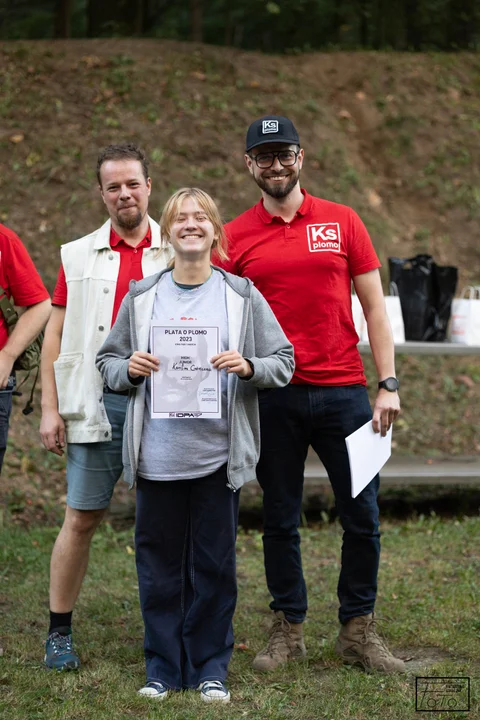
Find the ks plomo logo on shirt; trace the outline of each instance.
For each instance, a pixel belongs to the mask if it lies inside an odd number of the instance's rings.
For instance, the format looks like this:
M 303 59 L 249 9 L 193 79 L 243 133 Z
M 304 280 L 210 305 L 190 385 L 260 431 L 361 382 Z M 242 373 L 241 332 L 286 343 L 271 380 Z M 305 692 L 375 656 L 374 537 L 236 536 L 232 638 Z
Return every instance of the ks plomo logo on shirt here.
M 339 223 L 335 222 L 326 222 L 328 223 L 314 224 L 307 225 L 307 235 L 310 252 L 323 252 L 327 251 L 340 253 L 341 244 L 341 236 Z

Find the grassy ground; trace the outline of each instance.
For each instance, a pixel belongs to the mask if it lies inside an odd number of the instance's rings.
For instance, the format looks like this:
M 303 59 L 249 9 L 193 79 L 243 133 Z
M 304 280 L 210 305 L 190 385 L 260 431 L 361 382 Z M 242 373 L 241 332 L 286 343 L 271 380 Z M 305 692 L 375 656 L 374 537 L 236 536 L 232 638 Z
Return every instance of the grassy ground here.
M 47 619 L 47 589 L 49 556 L 57 529 L 35 527 L 28 533 L 7 523 L 0 538 L 3 631 L 0 673 L 0 716 L 13 720 L 48 719 L 83 720 L 87 718 L 118 720 L 161 718 L 165 720 L 221 719 L 354 720 L 404 720 L 412 718 L 479 718 L 478 683 L 480 672 L 480 622 L 478 617 L 480 557 L 479 553 L 480 521 L 479 517 L 445 521 L 421 516 L 406 523 L 384 524 L 378 614 L 385 618 L 384 629 L 391 647 L 408 662 L 409 671 L 406 676 L 367 675 L 358 670 L 343 667 L 332 651 L 337 630 L 335 586 L 339 568 L 341 532 L 337 523 L 303 530 L 302 536 L 304 561 L 309 588 L 310 613 L 305 627 L 309 661 L 282 669 L 269 676 L 259 676 L 250 667 L 254 655 L 264 643 L 269 620 L 268 599 L 263 576 L 261 538 L 257 532 L 240 532 L 238 547 L 239 602 L 235 623 L 237 644 L 230 669 L 229 685 L 233 696 L 231 706 L 213 707 L 203 704 L 193 692 L 175 694 L 159 705 L 135 695 L 145 678 L 142 654 L 142 625 L 139 612 L 131 532 L 116 533 L 106 524 L 94 539 L 89 572 L 75 614 L 75 633 L 84 668 L 78 673 L 54 674 L 41 667 Z M 470 714 L 415 713 L 415 676 L 470 676 L 473 682 Z

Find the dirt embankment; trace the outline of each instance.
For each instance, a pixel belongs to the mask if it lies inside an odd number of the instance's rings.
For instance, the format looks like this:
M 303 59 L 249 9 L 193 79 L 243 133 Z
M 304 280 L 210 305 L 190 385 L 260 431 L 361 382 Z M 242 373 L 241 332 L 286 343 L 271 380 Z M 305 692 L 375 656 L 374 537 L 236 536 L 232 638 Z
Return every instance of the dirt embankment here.
M 418 252 L 431 252 L 439 262 L 460 267 L 460 285 L 480 281 L 480 247 L 477 236 L 480 213 L 480 55 L 466 54 L 327 53 L 290 57 L 267 56 L 193 44 L 148 40 L 98 40 L 92 41 L 3 43 L 0 54 L 0 220 L 15 229 L 25 241 L 49 288 L 53 289 L 59 263 L 59 245 L 97 228 L 106 215 L 94 181 L 97 150 L 108 143 L 129 140 L 142 144 L 150 157 L 153 183 L 151 214 L 156 218 L 169 194 L 180 186 L 196 184 L 214 195 L 228 220 L 258 200 L 258 190 L 243 167 L 244 132 L 252 119 L 268 113 L 289 115 L 298 127 L 306 155 L 301 182 L 311 193 L 353 206 L 366 222 L 384 266 L 389 255 L 409 256 Z M 404 414 L 396 434 L 399 452 L 472 454 L 479 451 L 480 427 L 474 411 L 480 399 L 480 371 L 476 362 L 406 358 L 400 365 Z M 26 509 L 37 519 L 54 514 L 63 491 L 64 465 L 38 448 L 38 403 L 36 414 L 25 419 L 16 408 L 2 485 L 11 506 Z
M 214 194 L 228 219 L 256 201 L 258 192 L 243 168 L 243 137 L 250 120 L 267 112 L 286 114 L 295 119 L 306 153 L 302 184 L 312 193 L 352 205 L 365 219 L 381 256 L 429 251 L 441 262 L 458 264 L 463 282 L 480 279 L 480 247 L 476 235 L 480 213 L 480 56 L 471 54 L 324 53 L 293 57 L 266 56 L 192 44 L 147 40 L 98 40 L 62 42 L 4 43 L 0 52 L 0 218 L 21 233 L 51 287 L 55 279 L 59 245 L 96 227 L 105 215 L 95 187 L 95 160 L 98 149 L 108 143 L 127 139 L 142 143 L 150 156 L 153 182 L 152 212 L 155 217 L 173 188 L 194 183 Z

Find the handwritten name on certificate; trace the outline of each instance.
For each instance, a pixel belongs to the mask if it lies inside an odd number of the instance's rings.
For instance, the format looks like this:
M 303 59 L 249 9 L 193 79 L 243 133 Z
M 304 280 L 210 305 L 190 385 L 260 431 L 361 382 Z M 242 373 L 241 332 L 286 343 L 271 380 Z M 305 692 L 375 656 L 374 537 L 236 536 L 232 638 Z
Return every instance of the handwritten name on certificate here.
M 151 417 L 159 419 L 214 419 L 221 418 L 221 388 L 219 371 L 213 368 L 209 359 L 220 352 L 220 334 L 219 327 L 207 327 L 189 324 L 180 326 L 151 326 L 151 353 L 160 360 L 159 370 L 151 375 Z

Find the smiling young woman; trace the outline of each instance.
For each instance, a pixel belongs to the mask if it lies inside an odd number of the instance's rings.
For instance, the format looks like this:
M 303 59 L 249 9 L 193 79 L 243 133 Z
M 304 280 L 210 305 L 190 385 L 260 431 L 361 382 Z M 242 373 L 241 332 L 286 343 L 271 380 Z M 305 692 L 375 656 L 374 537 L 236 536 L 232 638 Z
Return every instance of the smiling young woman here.
M 228 258 L 226 247 L 227 243 L 220 214 L 216 205 L 213 200 L 208 194 L 197 188 L 183 188 L 175 193 L 167 202 L 164 208 L 161 219 L 161 226 L 162 242 L 164 247 L 171 245 L 175 251 L 175 257 L 171 263 L 175 268 L 174 275 L 178 282 L 182 282 L 179 277 L 188 267 L 192 272 L 195 266 L 204 270 L 208 267 L 210 272 L 210 262 L 213 249 L 220 260 L 224 260 Z
M 141 605 L 145 628 L 146 683 L 139 693 L 149 698 L 164 699 L 170 690 L 198 689 L 204 701 L 228 702 L 231 696 L 224 683 L 233 647 L 232 620 L 236 602 L 235 547 L 239 490 L 244 483 L 254 478 L 259 453 L 258 388 L 281 387 L 289 382 L 293 369 L 293 350 L 267 303 L 250 281 L 229 274 L 211 264 L 212 249 L 220 259 L 226 259 L 226 239 L 218 210 L 212 198 L 198 188 L 182 188 L 167 201 L 161 219 L 162 242 L 175 250 L 174 266 L 131 287 L 116 323 L 97 358 L 97 366 L 112 390 L 130 390 L 128 417 L 125 427 L 125 478 L 132 484 L 137 482 L 136 555 Z M 205 337 L 214 337 L 213 352 Z M 157 329 L 164 331 L 156 347 Z M 164 409 L 156 415 L 155 401 Z M 215 403 L 216 413 L 208 412 Z

